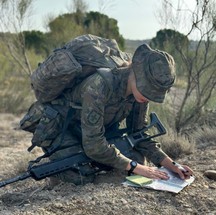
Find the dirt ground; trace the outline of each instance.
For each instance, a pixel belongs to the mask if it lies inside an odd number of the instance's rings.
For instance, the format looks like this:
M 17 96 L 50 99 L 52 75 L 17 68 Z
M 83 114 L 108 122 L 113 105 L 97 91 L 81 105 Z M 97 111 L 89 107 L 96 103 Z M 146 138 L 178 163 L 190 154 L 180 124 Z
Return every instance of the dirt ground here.
M 86 214 L 99 215 L 129 215 L 133 214 L 136 215 L 153 214 L 170 215 L 178 214 L 182 215 L 187 214 L 216 214 L 216 181 L 211 180 L 203 176 L 204 171 L 211 169 L 216 171 L 216 141 L 204 147 L 197 145 L 194 153 L 178 160 L 178 162 L 187 164 L 192 167 L 195 173 L 195 181 L 178 194 L 169 193 L 169 192 L 156 191 L 143 188 L 137 188 L 125 187 L 120 183 L 124 181 L 125 175 L 115 170 L 105 174 L 98 175 L 94 183 L 83 186 L 75 186 L 71 184 L 62 183 L 54 187 L 52 190 L 48 189 L 47 180 L 37 181 L 30 179 L 9 185 L 0 189 L 0 214 L 3 215 L 58 215 L 62 214 L 67 215 L 82 215 Z M 30 154 L 26 149 L 30 144 L 31 134 L 16 129 L 21 117 L 14 116 L 10 114 L 0 114 L 0 180 L 11 177 L 19 171 L 24 170 L 27 162 L 41 153 L 39 149 Z

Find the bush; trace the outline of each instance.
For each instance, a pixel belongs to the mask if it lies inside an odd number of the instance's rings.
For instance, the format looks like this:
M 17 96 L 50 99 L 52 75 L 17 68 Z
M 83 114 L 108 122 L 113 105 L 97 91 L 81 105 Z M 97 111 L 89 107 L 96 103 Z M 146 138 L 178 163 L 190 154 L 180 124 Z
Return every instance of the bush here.
M 198 148 L 205 148 L 212 145 L 216 145 L 216 140 L 215 142 L 216 138 L 215 127 L 206 126 L 198 128 L 193 134 L 192 134 L 196 142 Z
M 193 138 L 188 139 L 185 135 L 179 134 L 178 134 L 171 129 L 169 129 L 168 133 L 165 135 L 158 138 L 162 145 L 162 147 L 163 151 L 169 155 L 172 159 L 176 159 L 182 157 L 182 155 L 187 155 L 192 154 L 195 148 L 195 142 Z
M 22 112 L 27 110 L 30 105 L 34 100 L 33 91 L 31 91 L 29 82 L 24 79 L 26 78 L 10 77 L 2 83 L 1 82 L 0 95 L 0 101 L 1 99 L 0 106 L 0 112 L 17 114 L 22 113 Z

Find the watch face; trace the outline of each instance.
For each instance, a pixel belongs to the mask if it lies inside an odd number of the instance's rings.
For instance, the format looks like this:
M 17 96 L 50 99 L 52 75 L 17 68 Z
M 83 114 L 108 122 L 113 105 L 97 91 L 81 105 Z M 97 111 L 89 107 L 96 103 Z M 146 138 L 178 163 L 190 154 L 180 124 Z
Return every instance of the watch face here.
M 130 164 L 131 167 L 129 171 L 128 170 L 128 175 L 131 175 L 131 172 L 132 174 L 137 165 L 137 162 L 135 161 L 131 161 Z
M 131 165 L 132 167 L 136 167 L 137 166 L 137 162 L 135 161 L 131 161 Z

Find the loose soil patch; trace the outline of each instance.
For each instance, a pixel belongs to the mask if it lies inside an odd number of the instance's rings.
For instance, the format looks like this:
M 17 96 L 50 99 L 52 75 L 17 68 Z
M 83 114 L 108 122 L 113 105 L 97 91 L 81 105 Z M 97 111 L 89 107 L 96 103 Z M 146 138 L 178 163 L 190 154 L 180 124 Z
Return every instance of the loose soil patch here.
M 186 188 L 178 194 L 174 194 L 170 193 L 139 188 L 124 187 L 121 183 L 126 175 L 117 171 L 112 171 L 105 174 L 98 175 L 94 183 L 83 186 L 75 186 L 71 184 L 62 183 L 54 187 L 52 190 L 48 189 L 47 180 L 37 181 L 30 179 L 9 185 L 0 189 L 0 214 L 5 215 L 58 215 L 62 214 L 67 215 L 91 215 L 128 215 L 159 214 L 164 215 L 173 214 L 216 214 L 216 182 L 203 176 L 204 171 L 211 169 L 216 170 L 216 142 L 212 144 L 206 144 L 206 147 L 197 145 L 194 153 L 178 160 L 178 162 L 187 164 L 194 170 L 196 179 L 193 184 Z M 28 161 L 38 156 L 42 152 L 38 149 L 33 152 L 35 153 L 29 154 L 26 149 L 30 145 L 31 135 L 16 128 L 20 119 L 21 118 L 10 114 L 0 114 L 0 161 L 1 165 L 0 170 L 0 180 L 11 177 L 23 168 L 24 171 Z

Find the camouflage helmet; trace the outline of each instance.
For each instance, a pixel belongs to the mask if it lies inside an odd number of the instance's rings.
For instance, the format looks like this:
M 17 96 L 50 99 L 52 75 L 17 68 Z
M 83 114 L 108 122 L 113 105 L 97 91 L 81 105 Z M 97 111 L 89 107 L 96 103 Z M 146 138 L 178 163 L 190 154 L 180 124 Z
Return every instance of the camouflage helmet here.
M 139 92 L 145 97 L 151 101 L 161 103 L 163 102 L 168 91 L 173 85 L 175 81 L 175 63 L 173 57 L 164 51 L 156 50 L 151 49 L 147 44 L 143 44 L 137 48 L 132 59 L 132 68 L 134 72 L 136 80 L 136 86 Z

